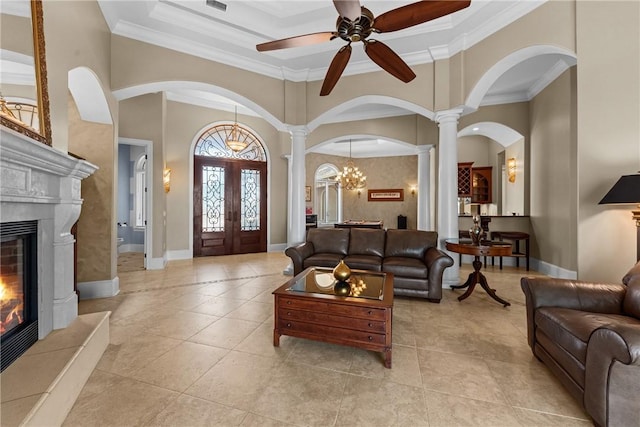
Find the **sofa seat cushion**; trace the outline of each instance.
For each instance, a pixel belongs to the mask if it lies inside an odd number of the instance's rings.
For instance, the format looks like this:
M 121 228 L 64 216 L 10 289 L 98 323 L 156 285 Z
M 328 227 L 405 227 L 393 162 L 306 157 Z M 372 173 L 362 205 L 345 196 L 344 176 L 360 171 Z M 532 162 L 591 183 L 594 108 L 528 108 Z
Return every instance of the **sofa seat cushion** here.
M 538 328 L 554 342 L 564 349 L 584 365 L 586 362 L 587 344 L 592 332 L 597 328 L 613 324 L 627 324 L 632 323 L 640 325 L 640 320 L 622 315 L 595 313 L 565 308 L 555 307 L 542 307 L 537 310 L 535 316 L 535 323 Z
M 349 255 L 344 258 L 345 263 L 352 269 L 357 269 L 373 271 L 382 271 L 382 257 L 378 256 L 370 255 Z
M 304 260 L 303 265 L 304 269 L 314 266 L 323 267 L 333 268 L 337 266 L 339 262 L 343 259 L 343 255 L 332 253 L 317 253 L 312 255 Z
M 383 271 L 392 273 L 396 276 L 423 279 L 428 279 L 428 270 L 426 265 L 421 260 L 413 258 L 395 257 L 388 257 L 383 260 L 382 269 Z

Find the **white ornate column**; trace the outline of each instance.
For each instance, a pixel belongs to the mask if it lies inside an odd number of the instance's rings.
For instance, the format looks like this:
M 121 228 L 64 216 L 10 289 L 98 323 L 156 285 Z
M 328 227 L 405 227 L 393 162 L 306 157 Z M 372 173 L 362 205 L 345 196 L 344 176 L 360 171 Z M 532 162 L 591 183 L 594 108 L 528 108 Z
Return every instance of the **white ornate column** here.
M 430 218 L 430 213 L 431 209 L 430 202 L 430 160 L 430 153 L 433 146 L 431 145 L 418 146 L 418 150 L 417 193 L 417 229 L 427 231 L 432 229 Z
M 293 244 L 300 243 L 305 240 L 305 232 L 306 228 L 305 219 L 305 159 L 307 130 L 305 126 L 291 126 L 289 129 L 292 137 L 291 148 L 291 174 L 290 187 L 291 191 L 290 196 L 291 209 L 289 223 L 290 235 L 287 240 Z
M 438 148 L 439 152 L 438 183 L 438 214 L 437 218 L 439 243 L 440 248 L 446 251 L 444 240 L 452 238 L 458 238 L 457 185 L 457 125 L 463 109 L 454 109 L 436 112 L 435 119 L 439 126 L 439 143 Z M 459 274 L 458 255 L 448 252 L 455 262 L 453 266 L 444 270 L 443 285 L 447 287 L 460 283 Z

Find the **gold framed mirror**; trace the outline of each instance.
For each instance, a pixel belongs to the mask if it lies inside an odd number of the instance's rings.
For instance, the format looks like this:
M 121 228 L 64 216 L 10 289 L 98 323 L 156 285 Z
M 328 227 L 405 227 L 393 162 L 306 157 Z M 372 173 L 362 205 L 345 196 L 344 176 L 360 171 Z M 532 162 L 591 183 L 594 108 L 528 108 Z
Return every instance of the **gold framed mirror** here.
M 51 145 L 51 134 L 46 64 L 42 0 L 3 0 L 3 6 L 0 15 L 1 26 L 0 45 L 0 64 L 3 71 L 0 81 L 0 124 L 48 145 Z

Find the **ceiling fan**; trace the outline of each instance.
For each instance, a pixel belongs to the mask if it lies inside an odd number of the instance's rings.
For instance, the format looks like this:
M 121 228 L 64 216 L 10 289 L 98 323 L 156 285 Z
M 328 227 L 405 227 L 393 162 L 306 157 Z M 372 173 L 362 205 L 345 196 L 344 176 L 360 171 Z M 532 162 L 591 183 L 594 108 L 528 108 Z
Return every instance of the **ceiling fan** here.
M 359 0 L 333 0 L 334 5 L 339 14 L 335 31 L 307 34 L 258 44 L 256 47 L 259 52 L 316 44 L 333 40 L 338 37 L 348 42 L 337 52 L 328 69 L 321 89 L 320 96 L 326 96 L 331 92 L 342 74 L 350 58 L 352 42 L 363 42 L 365 52 L 376 64 L 395 77 L 406 83 L 414 79 L 416 75 L 402 59 L 391 49 L 386 45 L 374 39 L 367 39 L 373 33 L 384 33 L 396 31 L 411 27 L 455 12 L 469 6 L 472 1 L 442 0 L 427 0 L 414 3 L 391 10 L 376 17 L 366 8 L 360 5 Z

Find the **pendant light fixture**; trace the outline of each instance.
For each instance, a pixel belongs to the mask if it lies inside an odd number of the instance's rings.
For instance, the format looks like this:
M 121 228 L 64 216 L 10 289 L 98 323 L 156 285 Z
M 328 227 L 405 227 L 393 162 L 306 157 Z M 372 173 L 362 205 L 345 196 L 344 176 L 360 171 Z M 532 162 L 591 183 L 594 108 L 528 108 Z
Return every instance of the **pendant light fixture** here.
M 246 141 L 240 141 L 240 133 L 238 124 L 237 119 L 237 106 L 235 106 L 235 119 L 231 131 L 227 137 L 226 144 L 229 148 L 235 152 L 239 152 L 245 149 L 248 145 Z
M 347 165 L 343 167 L 343 171 L 338 173 L 336 177 L 336 182 L 343 188 L 349 190 L 356 190 L 364 188 L 366 185 L 366 176 L 362 173 L 357 166 L 355 166 L 351 156 L 351 140 L 349 140 L 349 160 L 347 161 Z

